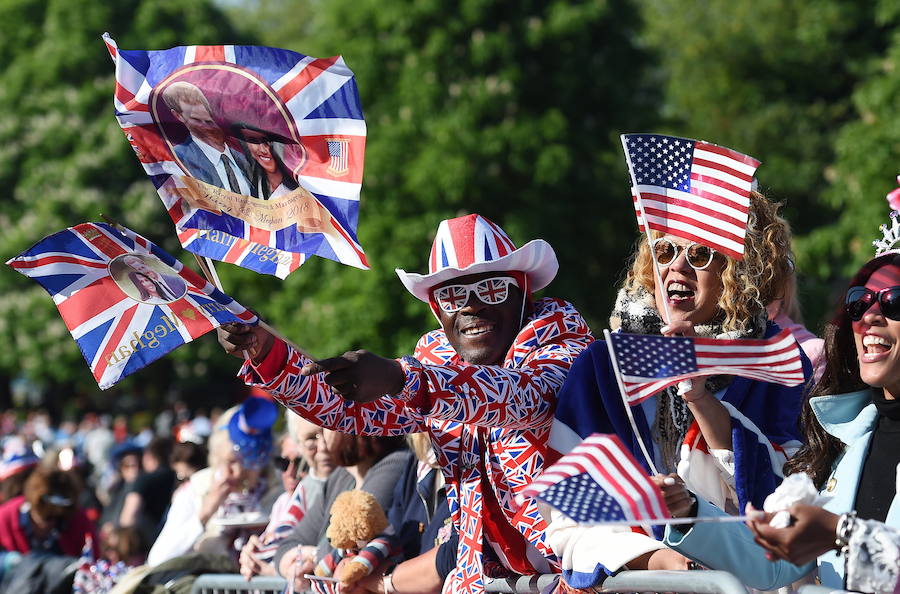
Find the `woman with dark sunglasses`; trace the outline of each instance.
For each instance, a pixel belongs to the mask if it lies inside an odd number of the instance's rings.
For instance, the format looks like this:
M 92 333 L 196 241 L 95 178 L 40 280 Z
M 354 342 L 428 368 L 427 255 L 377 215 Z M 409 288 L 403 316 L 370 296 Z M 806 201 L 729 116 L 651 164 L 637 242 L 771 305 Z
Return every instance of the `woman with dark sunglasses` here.
M 782 481 L 781 466 L 800 445 L 797 423 L 802 403 L 802 386 L 790 388 L 745 378 L 720 375 L 693 381 L 691 385 L 668 388 L 631 409 L 640 435 L 636 436 L 627 416 L 604 340 L 595 342 L 576 360 L 560 392 L 550 446 L 559 454 L 567 453 L 593 432 L 616 433 L 638 460 L 644 461 L 639 439 L 646 447 L 657 471 L 687 483 L 694 493 L 733 514 L 749 501 L 758 505 Z M 766 305 L 775 299 L 792 269 L 790 229 L 777 212 L 779 207 L 753 191 L 742 260 L 733 259 L 698 242 L 673 235 L 655 234 L 651 245 L 642 238 L 632 259 L 633 263 L 617 299 L 610 321 L 613 330 L 638 334 L 732 338 L 764 338 L 779 332 L 778 326 L 767 321 Z M 597 584 L 607 575 L 622 569 L 689 569 L 688 559 L 664 545 L 657 535 L 620 528 L 582 526 L 555 514 L 547 537 L 563 564 L 563 575 L 570 586 L 581 588 Z M 803 356 L 804 376 L 811 376 L 811 365 Z M 658 280 L 653 270 L 653 257 L 661 268 Z M 663 319 L 666 305 L 670 319 Z
M 897 494 L 900 449 L 900 260 L 897 250 L 868 261 L 852 279 L 844 304 L 825 329 L 825 370 L 813 389 L 800 417 L 806 444 L 785 467 L 786 472 L 806 472 L 829 501 L 822 508 L 798 504 L 790 509 L 792 524 L 779 530 L 768 526 L 769 514 L 762 514 L 748 526 L 701 524 L 667 531 L 666 543 L 710 568 L 728 570 L 751 587 L 768 590 L 789 584 L 818 567 L 818 576 L 824 586 L 843 589 L 845 575 L 853 589 L 875 582 L 876 574 L 893 571 L 892 592 L 897 580 L 897 545 L 886 538 L 871 536 L 876 533 L 875 521 L 900 529 L 900 498 Z M 701 501 L 698 516 L 716 513 Z M 862 591 L 880 591 L 880 587 L 862 587 Z M 677 486 L 667 495 L 674 498 Z

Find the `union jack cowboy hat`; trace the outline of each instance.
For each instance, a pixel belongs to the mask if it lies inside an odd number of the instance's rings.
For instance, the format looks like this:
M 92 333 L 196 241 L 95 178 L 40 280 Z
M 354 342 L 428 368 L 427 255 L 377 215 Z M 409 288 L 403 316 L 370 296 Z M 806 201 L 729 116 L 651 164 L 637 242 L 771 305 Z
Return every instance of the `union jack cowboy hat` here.
M 543 239 L 535 239 L 517 249 L 509 237 L 498 225 L 477 213 L 441 221 L 430 253 L 428 274 L 408 273 L 400 268 L 395 270 L 407 290 L 420 300 L 428 303 L 430 299 L 430 290 L 445 281 L 461 276 L 486 272 L 505 272 L 518 271 L 526 274 L 529 291 L 537 291 L 547 286 L 554 278 L 558 270 L 558 262 L 552 247 Z

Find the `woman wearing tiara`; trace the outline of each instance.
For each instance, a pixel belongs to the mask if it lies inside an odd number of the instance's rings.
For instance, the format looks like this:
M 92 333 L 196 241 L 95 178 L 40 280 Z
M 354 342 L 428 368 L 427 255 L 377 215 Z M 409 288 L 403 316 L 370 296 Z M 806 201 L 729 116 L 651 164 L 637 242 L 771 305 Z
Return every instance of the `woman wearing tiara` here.
M 550 448 L 564 455 L 593 433 L 615 433 L 638 460 L 644 461 L 643 443 L 652 462 L 645 467 L 685 481 L 702 498 L 734 514 L 749 500 L 759 505 L 781 481 L 781 466 L 800 445 L 797 423 L 802 404 L 803 386 L 787 387 L 746 378 L 720 375 L 693 380 L 689 389 L 668 388 L 633 407 L 634 425 L 629 422 L 604 340 L 595 342 L 577 358 L 559 394 Z M 767 320 L 766 304 L 780 297 L 784 277 L 791 272 L 790 232 L 776 205 L 757 192 L 752 192 L 742 261 L 675 235 L 655 233 L 650 245 L 642 238 L 633 258 L 633 264 L 620 291 L 610 321 L 611 327 L 625 333 L 753 339 L 773 337 L 781 328 Z M 562 560 L 563 576 L 570 587 L 591 587 L 619 569 L 688 569 L 688 559 L 663 545 L 660 531 L 652 535 L 637 529 L 579 525 L 553 511 L 547 540 Z M 807 358 L 801 355 L 805 378 L 813 372 Z M 654 279 L 653 258 L 660 267 L 659 282 Z M 662 318 L 667 305 L 669 320 Z
M 712 569 L 728 570 L 751 587 L 768 590 L 787 585 L 818 567 L 818 576 L 823 586 L 842 589 L 847 578 L 847 586 L 864 591 L 893 591 L 897 581 L 898 551 L 896 540 L 892 544 L 887 528 L 900 529 L 900 497 L 897 492 L 900 457 L 900 248 L 892 231 L 873 259 L 866 263 L 851 280 L 842 306 L 825 329 L 825 369 L 803 409 L 801 422 L 806 444 L 784 469 L 788 472 L 806 472 L 828 500 L 824 507 L 792 506 L 792 524 L 779 530 L 768 525 L 768 514 L 745 525 L 700 523 L 686 527 L 669 527 L 664 542 L 682 553 Z M 702 500 L 698 502 L 698 516 L 713 515 L 717 511 Z M 664 489 L 671 499 L 684 497 L 680 484 Z M 671 511 L 677 516 L 690 515 L 683 508 Z M 889 587 L 874 585 L 891 582 Z

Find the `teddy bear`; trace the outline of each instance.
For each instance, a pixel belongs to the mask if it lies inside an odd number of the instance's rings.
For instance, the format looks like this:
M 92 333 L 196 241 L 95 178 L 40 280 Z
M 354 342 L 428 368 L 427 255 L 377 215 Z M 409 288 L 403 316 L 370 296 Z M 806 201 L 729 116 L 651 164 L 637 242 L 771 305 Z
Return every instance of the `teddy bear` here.
M 357 489 L 344 492 L 337 496 L 330 510 L 331 518 L 326 534 L 332 546 L 337 550 L 321 560 L 315 568 L 315 575 L 322 577 L 333 577 L 341 583 L 342 588 L 347 588 L 369 574 L 383 561 L 395 553 L 389 538 L 375 538 L 384 532 L 388 525 L 386 515 L 377 500 L 368 492 Z

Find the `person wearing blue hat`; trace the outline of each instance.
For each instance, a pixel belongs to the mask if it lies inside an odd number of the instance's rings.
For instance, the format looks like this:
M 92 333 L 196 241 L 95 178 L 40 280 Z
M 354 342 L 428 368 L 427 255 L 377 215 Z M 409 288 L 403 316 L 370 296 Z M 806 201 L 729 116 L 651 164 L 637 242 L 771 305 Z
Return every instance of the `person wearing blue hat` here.
M 148 556 L 148 564 L 152 566 L 194 550 L 235 556 L 233 545 L 235 534 L 228 526 L 245 525 L 250 526 L 255 520 L 260 528 L 266 522 L 261 512 L 260 501 L 267 487 L 265 472 L 270 462 L 273 440 L 271 428 L 277 418 L 277 406 L 271 401 L 261 396 L 248 396 L 241 405 L 232 408 L 224 412 L 209 439 L 209 467 L 196 472 L 174 493 L 166 521 Z

